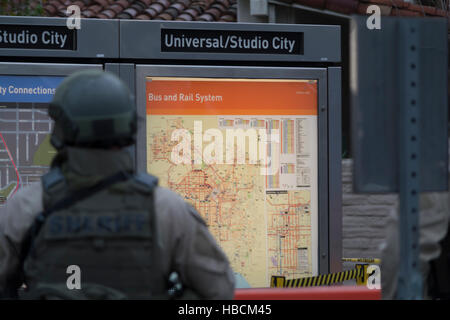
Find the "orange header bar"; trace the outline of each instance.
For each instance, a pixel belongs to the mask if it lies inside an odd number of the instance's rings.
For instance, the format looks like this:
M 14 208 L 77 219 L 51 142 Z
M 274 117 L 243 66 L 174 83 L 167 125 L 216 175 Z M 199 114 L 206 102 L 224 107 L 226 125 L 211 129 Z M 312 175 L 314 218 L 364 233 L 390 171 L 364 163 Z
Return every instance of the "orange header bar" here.
M 147 114 L 154 115 L 317 115 L 317 81 L 285 80 L 214 79 L 202 79 L 148 78 L 146 85 L 146 101 Z

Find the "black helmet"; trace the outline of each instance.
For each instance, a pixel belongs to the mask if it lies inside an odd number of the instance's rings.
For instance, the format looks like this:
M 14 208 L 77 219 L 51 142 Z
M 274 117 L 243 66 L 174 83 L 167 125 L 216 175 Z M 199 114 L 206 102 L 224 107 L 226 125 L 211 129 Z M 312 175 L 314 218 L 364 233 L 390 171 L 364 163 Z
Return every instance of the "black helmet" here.
M 134 99 L 126 85 L 114 74 L 97 70 L 89 70 L 74 73 L 63 81 L 57 89 L 49 108 L 49 115 L 56 122 L 51 137 L 51 143 L 57 149 L 61 149 L 64 145 L 98 148 L 107 148 L 115 146 L 123 147 L 134 143 L 136 138 L 137 117 Z

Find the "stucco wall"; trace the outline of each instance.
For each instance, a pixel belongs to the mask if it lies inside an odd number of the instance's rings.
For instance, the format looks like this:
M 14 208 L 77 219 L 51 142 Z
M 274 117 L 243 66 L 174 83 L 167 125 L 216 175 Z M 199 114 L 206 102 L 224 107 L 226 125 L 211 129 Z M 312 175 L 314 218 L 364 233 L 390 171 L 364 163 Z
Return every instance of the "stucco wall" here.
M 354 258 L 380 258 L 379 245 L 385 237 L 385 229 L 386 219 L 391 209 L 394 210 L 398 198 L 396 194 L 374 195 L 354 194 L 352 188 L 352 159 L 343 159 L 342 164 L 343 200 L 343 257 Z

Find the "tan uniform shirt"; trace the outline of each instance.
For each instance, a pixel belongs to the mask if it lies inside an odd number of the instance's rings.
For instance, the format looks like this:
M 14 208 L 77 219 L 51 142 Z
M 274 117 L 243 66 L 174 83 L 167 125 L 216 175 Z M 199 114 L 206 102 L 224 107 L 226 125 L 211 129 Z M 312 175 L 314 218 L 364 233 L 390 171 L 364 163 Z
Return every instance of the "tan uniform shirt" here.
M 155 191 L 155 211 L 157 215 L 158 227 L 160 237 L 167 254 L 161 257 L 162 267 L 165 274 L 170 273 L 172 267 L 179 273 L 182 283 L 206 299 L 232 299 L 234 294 L 234 275 L 225 255 L 209 232 L 205 224 L 197 212 L 180 197 L 172 191 L 158 186 Z M 24 238 L 26 232 L 31 226 L 36 215 L 43 210 L 42 197 L 42 188 L 40 182 L 22 189 L 7 202 L 6 211 L 0 215 L 0 292 L 6 285 L 9 278 L 19 271 L 19 249 Z

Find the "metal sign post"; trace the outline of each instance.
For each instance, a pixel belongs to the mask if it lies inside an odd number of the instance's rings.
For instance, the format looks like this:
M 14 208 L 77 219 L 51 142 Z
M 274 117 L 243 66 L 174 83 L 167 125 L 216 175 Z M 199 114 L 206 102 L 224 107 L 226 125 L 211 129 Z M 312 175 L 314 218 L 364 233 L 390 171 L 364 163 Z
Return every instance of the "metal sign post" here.
M 404 263 L 400 264 L 397 292 L 397 299 L 422 299 L 422 279 L 419 267 L 419 196 L 420 186 L 419 181 L 420 165 L 420 115 L 418 103 L 419 99 L 418 85 L 419 80 L 418 67 L 420 62 L 418 51 L 419 44 L 418 27 L 414 20 L 405 20 L 400 23 L 401 42 L 399 48 L 404 57 L 401 69 L 400 83 L 401 89 L 400 106 L 401 110 L 399 131 L 399 191 L 400 209 L 399 224 L 400 246 L 400 255 Z
M 352 19 L 352 52 L 357 53 L 352 59 L 352 129 L 354 169 L 354 189 L 356 193 L 399 193 L 399 253 L 401 262 L 398 272 L 397 299 L 421 299 L 423 292 L 422 277 L 419 258 L 419 196 L 420 192 L 448 191 L 448 182 L 447 83 L 447 23 L 444 19 L 416 18 L 412 19 L 383 17 L 383 29 L 375 31 L 367 29 L 365 17 L 356 17 Z

